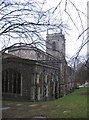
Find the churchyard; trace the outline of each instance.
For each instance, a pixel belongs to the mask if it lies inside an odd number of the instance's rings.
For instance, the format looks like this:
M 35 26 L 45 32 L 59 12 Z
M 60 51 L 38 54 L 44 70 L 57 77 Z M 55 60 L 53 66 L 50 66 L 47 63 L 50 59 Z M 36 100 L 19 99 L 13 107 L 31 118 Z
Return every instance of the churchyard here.
M 89 107 L 88 103 L 89 99 L 89 88 L 78 88 L 80 89 L 76 89 L 74 92 L 67 95 L 58 99 L 50 101 L 42 102 L 30 102 L 29 100 L 23 101 L 25 100 L 17 100 L 19 101 L 14 100 L 10 101 L 12 100 L 3 100 L 2 103 L 2 117 L 5 118 L 38 118 L 36 117 L 41 118 L 41 117 L 48 118 L 87 118 L 89 117 L 88 112 L 89 114 Z

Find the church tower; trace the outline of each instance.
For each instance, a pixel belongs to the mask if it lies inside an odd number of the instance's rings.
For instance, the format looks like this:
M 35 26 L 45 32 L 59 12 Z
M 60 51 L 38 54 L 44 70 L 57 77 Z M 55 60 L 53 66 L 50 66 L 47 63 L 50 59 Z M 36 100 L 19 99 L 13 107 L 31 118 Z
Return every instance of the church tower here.
M 65 58 L 65 39 L 63 33 L 62 35 L 62 31 L 59 33 L 47 34 L 46 41 L 46 51 L 47 53 L 52 55 L 52 56 L 56 57 L 60 60 L 66 59 Z

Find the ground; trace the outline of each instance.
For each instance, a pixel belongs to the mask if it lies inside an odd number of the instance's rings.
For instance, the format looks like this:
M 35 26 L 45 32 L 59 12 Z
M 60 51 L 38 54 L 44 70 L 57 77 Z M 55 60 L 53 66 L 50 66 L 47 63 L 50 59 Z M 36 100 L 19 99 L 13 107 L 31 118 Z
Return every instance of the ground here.
M 74 92 L 67 95 L 63 97 L 56 100 L 43 102 L 33 102 L 21 100 L 17 101 L 13 100 L 14 101 L 8 100 L 3 100 L 2 103 L 3 106 L 2 111 L 2 117 L 5 118 L 32 118 L 39 117 L 56 118 L 87 118 L 89 117 L 88 113 L 89 109 L 88 110 L 89 106 L 88 104 L 89 96 L 89 92 L 88 90 L 89 88 L 81 88 L 74 91 Z

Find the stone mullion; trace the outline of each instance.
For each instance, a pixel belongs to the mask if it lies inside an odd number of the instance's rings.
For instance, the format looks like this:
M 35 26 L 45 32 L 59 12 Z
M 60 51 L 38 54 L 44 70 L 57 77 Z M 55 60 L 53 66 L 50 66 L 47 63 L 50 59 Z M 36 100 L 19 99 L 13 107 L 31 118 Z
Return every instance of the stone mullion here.
M 35 98 L 35 83 L 36 77 L 36 73 L 34 73 L 33 76 L 33 83 L 32 88 L 33 88 L 31 92 L 33 101 Z
M 16 80 L 15 82 L 16 79 L 16 75 L 14 71 L 13 76 L 13 93 L 16 93 Z
M 40 85 L 38 88 L 38 100 L 40 100 Z
M 55 82 L 54 80 L 53 87 L 53 95 L 55 95 Z
M 46 86 L 46 97 L 48 97 L 48 83 Z
M 22 74 L 21 77 L 21 81 L 20 92 L 21 97 L 22 95 L 22 89 L 23 87 L 22 84 L 23 86 L 22 81 Z
M 7 82 L 8 85 L 7 89 L 8 91 L 6 92 L 9 92 L 9 71 L 7 71 L 8 73 L 7 72 L 8 77 L 7 75 L 8 81 L 7 80 L 8 84 Z
M 36 84 L 37 80 L 37 74 L 35 72 L 35 88 L 34 93 L 35 91 L 34 96 L 34 100 L 36 100 L 36 94 L 37 90 L 36 92 L 37 86 L 36 87 L 37 82 Z
M 14 93 L 13 89 L 14 87 L 14 76 L 12 71 L 12 87 L 11 85 L 12 89 L 12 93 Z
M 8 80 L 7 71 L 5 71 L 5 92 L 9 91 L 8 90 L 8 82 L 7 84 Z
M 37 97 L 38 94 L 37 85 L 37 84 L 35 86 L 35 100 L 39 99 Z
M 47 83 L 47 75 L 45 75 L 45 83 Z
M 4 80 L 3 87 L 3 92 L 7 91 L 5 90 L 6 88 L 6 72 L 3 72 L 3 82 Z
M 48 78 L 48 96 L 50 99 L 50 80 Z
M 18 95 L 18 73 L 16 73 L 16 92 Z
M 43 77 L 43 73 L 41 76 L 41 81 L 40 86 L 42 91 L 41 92 L 41 98 L 43 101 L 44 97 L 44 86 Z
M 51 80 L 52 84 L 51 82 L 52 86 L 52 98 L 54 94 L 54 89 L 53 91 L 54 86 L 53 75 L 51 75 Z
M 44 82 L 44 93 L 45 97 L 44 95 L 45 99 L 47 96 L 47 75 L 45 75 Z
M 19 73 L 18 85 L 18 91 L 20 95 L 21 92 L 21 74 Z
M 59 96 L 59 84 L 58 75 L 56 76 L 57 84 L 57 99 Z
M 12 93 L 12 75 L 13 71 L 9 71 L 9 92 Z
M 59 97 L 59 82 L 57 83 L 58 91 L 57 89 L 58 93 L 58 99 Z
M 37 93 L 38 91 L 37 99 L 40 100 L 41 96 L 41 92 L 40 94 L 41 90 L 41 86 L 40 81 L 41 83 L 40 79 L 40 75 L 38 73 L 37 76 Z
M 39 74 L 36 73 L 35 82 L 35 93 L 34 97 L 35 95 L 35 100 L 38 100 L 38 90 L 39 78 Z

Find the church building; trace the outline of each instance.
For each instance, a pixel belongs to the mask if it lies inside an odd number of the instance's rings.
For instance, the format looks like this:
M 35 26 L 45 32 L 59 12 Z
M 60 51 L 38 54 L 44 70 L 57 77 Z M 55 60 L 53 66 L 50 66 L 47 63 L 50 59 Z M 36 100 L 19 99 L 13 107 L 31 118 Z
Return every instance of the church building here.
M 55 33 L 53 34 L 47 34 L 46 41 L 46 50 L 45 52 L 31 45 L 26 45 L 14 46 L 8 50 L 8 53 L 4 53 L 3 55 L 2 64 L 2 95 L 3 99 L 28 99 L 31 101 L 43 101 L 56 99 L 61 97 L 73 91 L 75 87 L 74 74 L 74 70 L 69 67 L 68 67 L 67 63 L 65 59 L 65 38 L 63 34 L 61 33 Z

